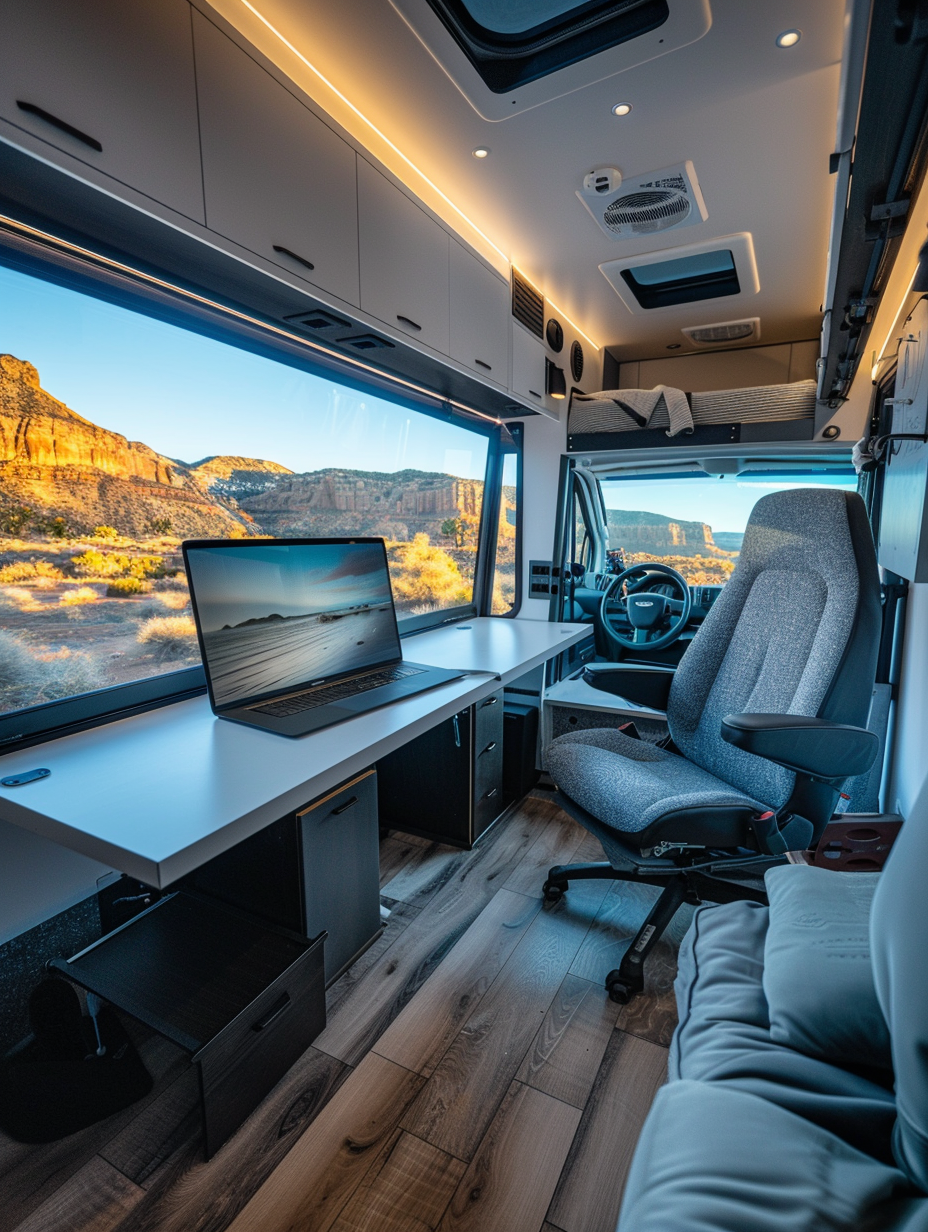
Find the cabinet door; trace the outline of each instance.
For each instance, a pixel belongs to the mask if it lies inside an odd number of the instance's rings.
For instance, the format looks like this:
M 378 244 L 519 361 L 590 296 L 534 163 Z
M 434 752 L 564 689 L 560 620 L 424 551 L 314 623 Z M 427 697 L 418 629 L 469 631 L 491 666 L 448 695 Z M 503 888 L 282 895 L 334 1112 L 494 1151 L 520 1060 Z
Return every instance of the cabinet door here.
M 510 297 L 509 286 L 452 239 L 450 269 L 450 354 L 454 359 L 508 387 Z
M 0 116 L 72 156 L 193 219 L 204 222 L 190 7 L 185 0 L 4 0 L 0 46 Z
M 532 403 L 544 406 L 545 378 L 545 351 L 542 343 L 513 321 L 512 328 L 512 391 Z
M 301 827 L 306 929 L 307 936 L 312 938 L 325 928 L 329 935 L 325 944 L 325 974 L 327 983 L 332 981 L 380 931 L 379 868 L 379 844 L 376 773 L 370 770 L 334 793 L 311 805 L 298 815 Z
M 361 307 L 385 323 L 445 354 L 449 353 L 449 235 L 364 159 L 358 159 L 358 198 L 361 280 Z
M 213 230 L 350 303 L 358 304 L 356 152 L 249 56 L 199 13 L 194 13 L 194 25 L 207 225 Z

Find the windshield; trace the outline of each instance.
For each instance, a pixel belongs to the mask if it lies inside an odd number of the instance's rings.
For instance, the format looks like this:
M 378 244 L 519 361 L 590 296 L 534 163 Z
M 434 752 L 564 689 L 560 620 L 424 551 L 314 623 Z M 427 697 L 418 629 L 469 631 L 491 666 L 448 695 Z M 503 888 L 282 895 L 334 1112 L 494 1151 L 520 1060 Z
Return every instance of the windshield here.
M 801 475 L 757 472 L 746 475 L 671 475 L 643 478 L 607 478 L 600 481 L 607 513 L 609 572 L 616 572 L 644 561 L 658 561 L 679 571 L 691 585 L 723 585 L 731 574 L 739 556 L 745 528 L 755 503 L 770 492 L 817 486 L 856 492 L 856 475 L 851 467 L 840 467 Z

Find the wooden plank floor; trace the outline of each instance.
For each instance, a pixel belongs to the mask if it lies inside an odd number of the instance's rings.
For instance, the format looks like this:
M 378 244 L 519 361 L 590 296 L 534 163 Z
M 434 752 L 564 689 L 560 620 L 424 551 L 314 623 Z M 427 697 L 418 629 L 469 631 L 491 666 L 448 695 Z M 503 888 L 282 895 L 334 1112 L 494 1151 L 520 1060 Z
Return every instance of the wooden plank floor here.
M 550 864 L 603 858 L 595 842 L 539 791 L 496 827 L 469 853 L 394 832 L 381 843 L 382 896 L 391 912 L 382 936 L 328 992 L 328 1026 L 239 1131 L 208 1164 L 201 1159 L 196 1083 L 182 1056 L 156 1037 L 139 1040 L 157 1084 L 145 1102 L 60 1143 L 28 1148 L 0 1138 L 0 1232 L 364 1232 L 613 1232 L 637 1134 L 666 1068 L 666 1051 L 675 1020 L 672 988 L 678 943 L 690 919 L 684 910 L 650 960 L 647 992 L 626 1008 L 610 1003 L 601 985 L 646 914 L 657 890 L 607 882 L 577 882 L 559 904 L 542 906 L 539 889 Z

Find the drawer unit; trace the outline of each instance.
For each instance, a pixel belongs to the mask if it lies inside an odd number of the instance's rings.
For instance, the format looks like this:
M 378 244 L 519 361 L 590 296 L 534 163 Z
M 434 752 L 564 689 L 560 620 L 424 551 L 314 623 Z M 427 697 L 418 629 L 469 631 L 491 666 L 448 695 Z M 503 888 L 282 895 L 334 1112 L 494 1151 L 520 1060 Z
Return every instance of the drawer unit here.
M 501 691 L 464 710 L 378 762 L 380 827 L 420 834 L 446 843 L 470 848 L 480 835 L 499 817 L 504 808 L 502 784 L 503 748 L 503 700 Z
M 210 1159 L 325 1026 L 324 970 L 323 961 L 324 934 L 311 941 L 203 896 L 177 891 L 69 960 L 53 960 L 53 965 L 71 979 L 141 1021 L 188 1052 L 200 1069 L 205 1155 Z

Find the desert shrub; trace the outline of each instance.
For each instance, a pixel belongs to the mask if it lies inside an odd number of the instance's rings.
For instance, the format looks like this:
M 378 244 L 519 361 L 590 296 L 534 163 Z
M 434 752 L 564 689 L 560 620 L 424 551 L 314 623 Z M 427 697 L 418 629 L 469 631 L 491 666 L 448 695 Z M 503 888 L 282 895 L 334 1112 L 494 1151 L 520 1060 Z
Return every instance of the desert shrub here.
M 44 533 L 53 539 L 63 540 L 70 537 L 70 528 L 63 516 L 43 518 L 34 519 L 33 528 L 40 533 Z
M 4 601 L 9 604 L 13 604 L 20 612 L 34 612 L 43 610 L 45 605 L 35 599 L 30 590 L 24 587 L 4 587 L 1 593 Z
M 434 604 L 438 608 L 469 602 L 470 594 L 456 562 L 444 549 L 431 544 L 428 535 L 419 532 L 409 543 L 391 543 L 388 548 L 392 585 L 397 602 L 406 607 L 418 603 Z
M 171 658 L 184 656 L 196 649 L 196 627 L 191 616 L 156 616 L 147 620 L 140 627 L 137 634 L 138 641 L 154 650 L 163 658 Z
M 128 576 L 142 580 L 150 578 L 159 578 L 165 575 L 165 567 L 163 557 L 155 555 L 149 555 L 131 559 L 127 570 Z
M 27 561 L 15 561 L 0 568 L 0 584 L 30 581 L 38 579 L 47 579 L 51 581 L 60 581 L 64 579 L 61 570 L 50 562 L 41 559 L 37 560 L 31 559 Z
M 100 597 L 97 591 L 90 587 L 85 586 L 72 590 L 66 591 L 61 597 L 59 601 L 60 606 L 67 607 L 74 607 L 94 603 L 98 601 Z
M 158 593 L 157 597 L 160 603 L 169 610 L 180 611 L 186 607 L 190 602 L 188 593 L 175 590 Z
M 120 598 L 138 594 L 147 590 L 146 584 L 137 577 L 130 576 L 125 578 L 116 578 L 108 583 L 106 591 L 107 597 Z
M 173 528 L 173 524 L 170 518 L 166 517 L 162 517 L 152 519 L 149 525 L 153 534 L 158 535 L 166 535 L 170 533 Z
M 105 682 L 100 668 L 87 654 L 64 651 L 51 653 L 33 650 L 16 635 L 6 630 L 0 630 L 0 702 L 6 709 L 14 709 L 77 695 L 103 686 Z
M 125 575 L 129 568 L 131 558 L 127 555 L 122 553 L 104 553 L 95 548 L 91 548 L 71 558 L 72 563 L 79 576 L 110 578 Z
M 20 505 L 7 508 L 0 512 L 0 531 L 6 535 L 17 536 L 28 527 L 35 517 L 34 510 L 27 506 Z
M 108 541 L 116 541 L 121 537 L 119 532 L 116 528 L 106 525 L 101 525 L 93 529 L 92 538 Z

